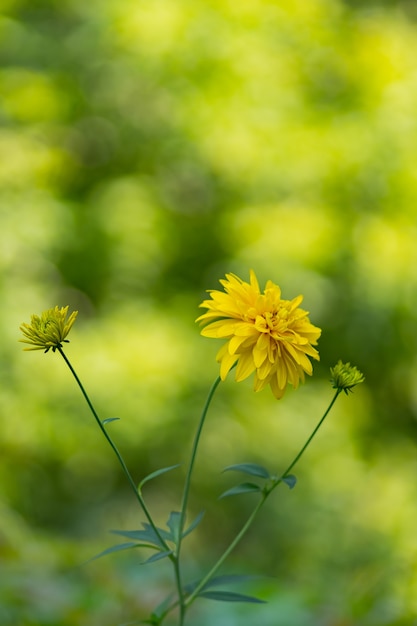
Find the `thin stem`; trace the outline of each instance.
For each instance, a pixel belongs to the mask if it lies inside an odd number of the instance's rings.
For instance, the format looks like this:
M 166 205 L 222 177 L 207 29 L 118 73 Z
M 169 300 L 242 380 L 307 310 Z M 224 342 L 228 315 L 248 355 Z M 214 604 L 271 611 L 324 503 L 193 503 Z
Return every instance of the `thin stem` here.
M 239 532 L 215 564 L 202 580 L 199 583 L 192 593 L 188 596 L 185 602 L 186 607 L 190 606 L 200 592 L 211 579 L 234 549 L 244 536 L 252 524 L 257 514 L 263 505 L 269 494 L 269 493 L 264 492 L 254 509 Z
M 280 479 L 277 480 L 273 487 L 274 488 L 285 478 L 297 463 L 315 436 L 324 421 L 335 403 L 338 397 L 341 392 L 341 389 L 337 389 L 334 396 L 325 412 L 307 440 L 303 446 L 290 464 L 282 475 Z
M 180 513 L 179 531 L 176 549 L 176 558 L 175 565 L 179 604 L 179 626 L 183 626 L 185 615 L 185 610 L 184 595 L 182 590 L 181 575 L 179 560 L 182 542 L 182 535 L 184 528 L 192 474 L 194 467 L 198 447 L 202 431 L 207 413 L 215 392 L 221 381 L 220 375 L 212 385 L 203 408 L 193 443 L 190 460 L 185 480 Z
M 211 569 L 196 587 L 192 593 L 188 596 L 184 603 L 186 607 L 190 606 L 200 592 L 211 579 L 247 532 L 252 524 L 257 514 L 270 494 L 277 485 L 283 481 L 283 480 L 299 460 L 311 442 L 329 413 L 341 391 L 339 388 L 335 394 L 328 407 L 309 437 L 306 442 L 282 475 L 281 478 L 277 479 L 270 488 L 263 491 L 260 499 L 240 531 L 223 553 Z
M 186 611 L 184 601 L 184 597 L 182 589 L 182 581 L 180 565 L 178 552 L 176 552 L 175 557 L 173 561 L 175 577 L 175 581 L 177 589 L 178 601 L 173 605 L 179 607 L 179 626 L 184 626 L 185 615 Z M 169 611 L 172 610 L 173 607 L 169 607 Z M 178 545 L 180 541 L 178 538 Z
M 153 530 L 156 534 L 159 540 L 166 550 L 169 550 L 169 548 L 156 526 L 146 505 L 126 465 L 124 460 L 115 444 L 106 430 L 95 409 L 83 385 L 67 357 L 61 347 L 58 346 L 57 349 L 65 361 L 76 381 L 101 431 L 113 450 L 120 464 L 127 479 L 135 494 L 135 496 L 141 507 Z
M 190 461 L 185 481 L 181 507 L 180 529 L 183 530 L 184 526 L 189 493 L 192 473 L 194 466 L 198 447 L 202 431 L 207 413 L 213 397 L 216 390 L 221 381 L 221 377 L 217 377 L 210 390 L 205 403 L 194 439 Z

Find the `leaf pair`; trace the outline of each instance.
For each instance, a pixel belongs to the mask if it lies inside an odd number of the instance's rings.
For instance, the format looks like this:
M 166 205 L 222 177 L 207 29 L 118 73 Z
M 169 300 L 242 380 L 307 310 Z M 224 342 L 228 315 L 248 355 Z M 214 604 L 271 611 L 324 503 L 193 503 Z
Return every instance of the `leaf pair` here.
M 173 549 L 167 550 L 161 539 L 166 542 L 170 542 L 177 546 L 180 532 L 181 516 L 180 512 L 174 511 L 170 513 L 167 523 L 168 530 L 156 526 L 159 536 L 155 531 L 153 527 L 148 523 L 142 523 L 143 529 L 133 530 L 111 530 L 112 534 L 118 535 L 131 540 L 131 541 L 113 546 L 96 555 L 92 560 L 96 559 L 111 553 L 134 548 L 146 548 L 158 551 L 142 563 L 150 563 L 169 556 L 175 551 Z M 181 539 L 189 534 L 196 528 L 203 518 L 205 512 L 200 512 L 189 526 L 182 532 Z
M 282 482 L 286 483 L 289 487 L 291 489 L 296 485 L 296 477 L 293 475 L 287 475 L 280 478 L 279 479 L 269 473 L 269 472 L 264 466 L 254 463 L 242 463 L 228 466 L 222 472 L 231 471 L 238 471 L 248 475 L 258 477 L 265 480 L 270 480 L 275 484 Z M 265 489 L 256 483 L 250 482 L 245 482 L 229 489 L 222 494 L 221 494 L 220 498 L 249 493 L 263 492 Z
M 167 550 L 154 530 L 149 524 L 143 523 L 144 530 L 112 530 L 111 533 L 130 539 L 130 541 L 112 546 L 106 549 L 91 559 L 94 560 L 100 558 L 108 554 L 134 548 L 148 548 L 157 552 L 144 561 L 143 564 L 150 563 L 172 555 L 173 550 Z M 168 540 L 171 534 L 162 529 L 157 528 L 163 540 Z
M 174 545 L 178 545 L 179 540 L 181 535 L 181 539 L 182 539 L 191 533 L 198 525 L 202 520 L 204 516 L 204 511 L 201 511 L 187 528 L 181 532 L 181 513 L 176 511 L 172 511 L 169 515 L 167 523 L 167 527 L 169 528 L 169 533 L 166 533 L 166 539 L 174 543 Z

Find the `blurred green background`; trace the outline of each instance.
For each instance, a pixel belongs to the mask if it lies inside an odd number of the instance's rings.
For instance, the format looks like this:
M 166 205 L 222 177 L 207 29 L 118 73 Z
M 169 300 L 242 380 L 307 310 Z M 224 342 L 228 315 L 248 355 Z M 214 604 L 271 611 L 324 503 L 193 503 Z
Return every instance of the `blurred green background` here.
M 251 380 L 237 385 L 231 378 L 220 386 L 206 424 L 190 500 L 190 515 L 206 510 L 204 521 L 185 545 L 186 578 L 197 578 L 226 546 L 254 503 L 250 496 L 218 501 L 218 495 L 237 480 L 221 468 L 247 460 L 282 472 L 307 437 L 330 400 L 329 368 L 341 357 L 362 369 L 367 381 L 348 398 L 342 396 L 320 435 L 297 469 L 298 487 L 278 489 L 223 571 L 266 575 L 243 591 L 256 592 L 269 603 L 256 607 L 201 601 L 195 605 L 189 624 L 209 626 L 409 626 L 417 624 L 417 332 L 417 9 L 413 1 L 258 0 L 3 0 L 0 16 L 0 261 L 1 265 L 0 508 L 0 623 L 4 626 L 111 626 L 145 617 L 171 588 L 169 564 L 139 565 L 146 554 L 124 553 L 83 564 L 116 541 L 108 530 L 137 528 L 142 520 L 116 462 L 58 354 L 25 353 L 17 342 L 19 324 L 45 309 L 68 304 L 80 312 L 66 350 L 102 417 L 122 418 L 109 426 L 136 480 L 159 467 L 186 462 L 198 416 L 218 369 L 214 359 L 219 344 L 201 337 L 194 322 L 206 289 L 218 287 L 218 280 L 231 270 L 246 280 L 252 267 L 262 283 L 271 278 L 289 299 L 302 292 L 313 323 L 324 329 L 313 379 L 278 403 L 268 390 L 254 395 Z M 184 466 L 148 485 L 145 496 L 161 524 L 180 503 Z

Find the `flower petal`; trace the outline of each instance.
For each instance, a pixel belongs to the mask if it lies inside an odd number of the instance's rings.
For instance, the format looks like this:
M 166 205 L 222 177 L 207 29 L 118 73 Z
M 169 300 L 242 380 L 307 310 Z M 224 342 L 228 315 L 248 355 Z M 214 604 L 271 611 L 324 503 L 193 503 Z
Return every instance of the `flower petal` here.
M 252 354 L 250 353 L 246 353 L 240 357 L 237 365 L 236 374 L 236 381 L 239 382 L 243 380 L 249 376 L 255 370 L 255 366 L 253 360 Z

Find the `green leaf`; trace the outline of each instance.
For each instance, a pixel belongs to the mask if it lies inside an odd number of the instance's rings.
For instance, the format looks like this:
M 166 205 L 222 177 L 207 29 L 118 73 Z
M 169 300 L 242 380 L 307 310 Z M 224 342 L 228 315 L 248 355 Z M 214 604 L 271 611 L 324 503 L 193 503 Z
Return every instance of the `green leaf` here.
M 113 534 L 119 535 L 130 539 L 134 539 L 138 541 L 144 541 L 154 545 L 159 548 L 164 546 L 163 545 L 152 527 L 148 524 L 143 524 L 145 530 L 111 530 L 110 532 Z M 164 540 L 172 540 L 171 533 L 170 533 L 163 529 L 157 528 Z
M 102 424 L 103 426 L 114 421 L 117 421 L 121 419 L 117 417 L 110 417 L 112 418 L 107 418 L 102 421 Z
M 237 583 L 242 582 L 246 582 L 260 578 L 256 575 L 222 575 L 213 578 L 208 581 L 201 590 L 203 591 L 217 585 L 224 585 Z M 200 584 L 201 580 L 197 580 L 187 584 L 184 587 L 184 591 L 189 594 L 193 592 L 198 585 Z
M 208 581 L 201 590 L 201 593 L 210 588 L 214 586 L 221 585 L 225 585 L 238 583 L 251 581 L 261 578 L 257 575 L 223 575 L 212 578 Z M 187 594 L 191 594 L 197 587 L 200 584 L 201 580 L 197 580 L 187 584 L 184 586 L 184 590 Z
M 226 497 L 248 493 L 260 492 L 263 490 L 257 484 L 253 483 L 243 483 L 228 490 L 220 495 L 219 499 Z
M 170 593 L 154 610 L 151 615 L 151 619 L 153 618 L 155 621 L 151 623 L 159 623 L 162 615 L 163 615 L 170 605 L 175 596 L 175 594 L 174 593 Z
M 181 530 L 180 528 L 181 518 L 181 513 L 179 512 L 172 511 L 169 516 L 167 523 L 167 525 L 171 532 L 171 540 L 177 545 Z
M 222 575 L 213 578 L 204 585 L 203 590 L 207 589 L 213 586 L 220 585 L 234 584 L 236 583 L 252 581 L 260 577 L 256 575 Z
M 90 559 L 89 562 L 111 553 L 138 547 L 151 548 L 155 549 L 154 547 L 147 544 L 140 543 L 134 542 L 125 542 L 127 543 L 118 544 L 106 549 Z
M 297 482 L 297 479 L 295 475 L 291 475 L 291 474 L 281 478 L 282 482 L 283 482 L 291 489 L 293 489 L 295 486 Z
M 205 512 L 201 511 L 190 525 L 183 533 L 182 537 L 184 537 L 191 533 L 198 525 L 202 520 L 204 516 Z
M 145 477 L 139 484 L 138 486 L 138 490 L 140 491 L 144 484 L 153 479 L 159 476 L 179 467 L 180 467 L 180 464 L 176 464 L 168 467 L 162 468 L 153 472 Z
M 235 602 L 262 603 L 266 603 L 266 602 L 255 597 L 233 592 L 214 590 L 215 591 L 203 592 L 199 593 L 198 596 L 213 600 L 231 602 Z
M 239 471 L 251 475 L 261 477 L 267 479 L 271 477 L 267 469 L 260 465 L 253 463 L 244 463 L 238 464 L 228 466 L 222 470 L 223 472 L 230 471 Z
M 142 562 L 142 564 L 146 564 L 154 562 L 167 557 L 171 555 L 173 552 L 172 550 L 168 550 L 170 551 L 158 552 L 150 557 L 146 560 Z
M 164 540 L 172 540 L 171 533 L 168 531 L 162 528 L 157 527 L 157 529 L 161 536 Z M 150 535 L 152 535 L 157 538 L 157 535 L 155 535 L 155 531 L 149 523 L 142 523 L 143 526 L 146 533 Z

